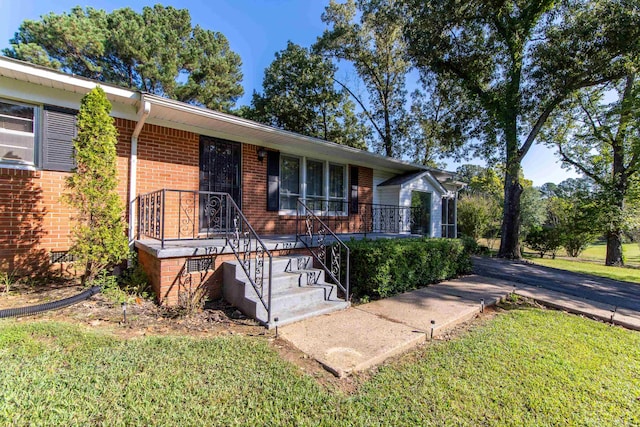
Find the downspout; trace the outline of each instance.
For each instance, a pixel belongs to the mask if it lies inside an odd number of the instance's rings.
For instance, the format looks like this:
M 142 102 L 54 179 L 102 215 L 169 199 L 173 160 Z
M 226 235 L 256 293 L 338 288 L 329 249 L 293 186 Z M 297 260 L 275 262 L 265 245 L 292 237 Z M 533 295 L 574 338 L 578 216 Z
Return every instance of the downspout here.
M 145 95 L 141 93 L 140 103 L 137 114 L 137 122 L 131 137 L 131 145 L 129 171 L 129 244 L 131 248 L 136 234 L 135 226 L 136 220 L 136 213 L 135 204 L 137 196 L 137 184 L 136 180 L 137 174 L 137 160 L 138 138 L 141 132 L 145 122 L 150 113 L 151 103 L 145 100 Z

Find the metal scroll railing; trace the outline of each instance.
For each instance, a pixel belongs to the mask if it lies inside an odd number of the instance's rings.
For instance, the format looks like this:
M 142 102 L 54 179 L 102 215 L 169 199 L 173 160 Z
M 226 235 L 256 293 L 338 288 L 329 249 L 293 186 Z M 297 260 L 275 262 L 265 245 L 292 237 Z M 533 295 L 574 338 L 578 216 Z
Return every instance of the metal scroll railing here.
M 138 238 L 146 237 L 160 241 L 163 250 L 167 242 L 183 240 L 212 239 L 223 239 L 225 247 L 229 247 L 235 256 L 267 312 L 267 323 L 271 323 L 272 255 L 231 196 L 227 193 L 184 190 L 163 189 L 138 196 Z M 268 258 L 268 267 L 264 264 Z
M 330 229 L 328 225 L 319 218 L 310 207 L 306 205 L 304 201 L 298 199 L 297 204 L 296 239 L 301 242 L 310 252 L 314 259 L 321 267 L 343 294 L 346 301 L 350 300 L 349 287 L 349 249 L 347 245 L 339 239 L 337 235 Z

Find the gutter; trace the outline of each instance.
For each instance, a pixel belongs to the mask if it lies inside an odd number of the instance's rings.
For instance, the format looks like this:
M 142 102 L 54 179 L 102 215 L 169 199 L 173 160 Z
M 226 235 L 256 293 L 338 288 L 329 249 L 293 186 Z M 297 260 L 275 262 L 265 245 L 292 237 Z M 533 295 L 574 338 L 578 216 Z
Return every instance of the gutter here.
M 144 94 L 140 94 L 140 103 L 137 114 L 137 122 L 131 137 L 131 144 L 129 168 L 129 245 L 132 246 L 135 238 L 135 234 L 136 212 L 135 205 L 137 194 L 137 157 L 138 139 L 146 120 L 150 114 L 151 104 L 146 98 Z

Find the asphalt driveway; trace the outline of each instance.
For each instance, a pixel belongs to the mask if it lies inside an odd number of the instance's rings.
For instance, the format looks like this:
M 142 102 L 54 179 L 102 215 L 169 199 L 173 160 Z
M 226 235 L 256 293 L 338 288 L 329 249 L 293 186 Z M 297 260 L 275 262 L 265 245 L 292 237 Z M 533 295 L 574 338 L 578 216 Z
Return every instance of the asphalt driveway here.
M 624 282 L 540 266 L 517 261 L 513 261 L 493 258 L 479 257 L 473 257 L 474 273 L 482 276 L 543 288 L 562 293 L 635 311 L 640 313 L 640 283 L 636 284 Z

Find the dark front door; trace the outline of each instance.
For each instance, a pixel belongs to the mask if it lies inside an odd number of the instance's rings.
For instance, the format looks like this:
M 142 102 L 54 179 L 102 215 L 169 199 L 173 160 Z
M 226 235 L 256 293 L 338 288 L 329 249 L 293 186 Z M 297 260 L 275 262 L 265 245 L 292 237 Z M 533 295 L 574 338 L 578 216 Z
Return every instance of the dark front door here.
M 239 143 L 206 136 L 200 136 L 200 180 L 199 191 L 229 193 L 237 205 L 241 208 L 241 175 L 240 171 L 241 153 L 241 144 Z M 230 210 L 224 199 L 218 196 L 202 194 L 200 198 L 200 230 L 208 232 L 225 231 L 228 227 L 234 225 L 228 223 L 227 216 Z

